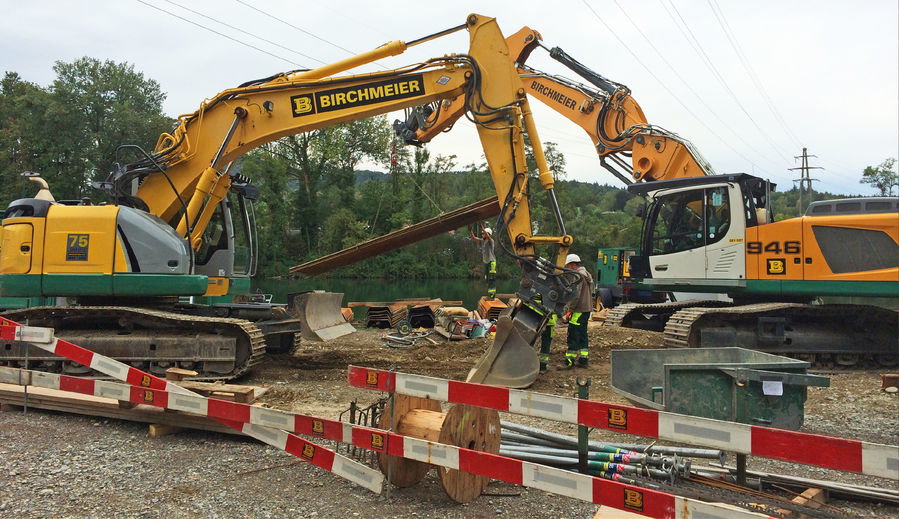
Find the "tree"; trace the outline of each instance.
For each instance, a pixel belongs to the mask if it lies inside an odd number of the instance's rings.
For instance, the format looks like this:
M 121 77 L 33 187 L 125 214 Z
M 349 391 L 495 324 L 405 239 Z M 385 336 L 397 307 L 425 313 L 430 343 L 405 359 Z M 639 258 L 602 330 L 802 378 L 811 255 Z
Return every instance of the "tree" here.
M 173 121 L 162 113 L 162 106 L 165 96 L 157 82 L 134 70 L 133 65 L 84 57 L 70 63 L 56 62 L 54 67 L 57 77 L 50 87 L 50 100 L 47 112 L 47 132 L 53 136 L 52 146 L 45 150 L 48 159 L 55 162 L 55 171 L 42 172 L 55 180 L 50 186 L 61 192 L 62 197 L 75 198 L 85 195 L 90 181 L 104 179 L 113 168 L 117 147 L 124 144 L 136 144 L 148 150 L 152 149 L 160 133 L 171 128 Z
M 35 192 L 34 185 L 20 178 L 21 173 L 28 171 L 45 172 L 52 166 L 43 152 L 49 145 L 49 136 L 45 129 L 47 108 L 49 103 L 49 94 L 38 85 L 25 81 L 15 72 L 6 72 L 0 83 L 0 178 L 5 179 L 0 184 L 0 201 L 6 202 L 26 196 L 33 196 Z
M 897 160 L 894 158 L 887 158 L 879 166 L 869 166 L 865 168 L 860 183 L 867 184 L 873 188 L 876 188 L 881 196 L 891 196 L 894 188 L 899 188 L 899 173 L 897 173 L 895 168 Z

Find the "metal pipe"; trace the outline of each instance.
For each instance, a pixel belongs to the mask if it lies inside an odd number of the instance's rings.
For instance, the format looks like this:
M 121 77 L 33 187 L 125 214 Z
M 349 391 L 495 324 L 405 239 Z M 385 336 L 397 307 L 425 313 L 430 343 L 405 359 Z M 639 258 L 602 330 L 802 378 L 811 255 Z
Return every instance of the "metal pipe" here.
M 726 454 L 720 450 L 677 447 L 653 445 L 618 443 L 607 443 L 589 440 L 588 444 L 591 449 L 612 452 L 619 450 L 629 450 L 634 452 L 673 455 L 688 457 L 715 459 L 726 459 Z M 501 427 L 508 430 L 519 434 L 569 447 L 577 447 L 577 439 L 572 437 L 506 421 L 501 421 Z
M 507 441 L 514 441 L 530 445 L 540 445 L 552 447 L 557 447 L 562 446 L 557 442 L 552 442 L 554 441 L 534 437 L 507 430 L 501 430 L 501 439 L 503 442 Z
M 598 451 L 587 451 L 587 458 L 590 460 L 605 461 L 619 463 L 643 463 L 654 466 L 670 466 L 676 464 L 682 464 L 682 460 L 676 460 L 672 458 L 657 456 L 653 456 L 640 453 L 614 453 Z M 524 453 L 541 454 L 565 457 L 577 457 L 579 452 L 574 450 L 537 446 L 530 446 L 514 445 L 502 443 L 500 448 L 505 450 Z
M 588 461 L 588 472 L 604 471 L 603 472 L 648 476 L 663 479 L 673 479 L 675 471 L 670 468 L 666 470 L 635 465 L 597 461 Z M 501 448 L 498 455 L 531 462 L 563 468 L 579 466 L 579 459 L 575 457 L 564 457 L 505 450 Z

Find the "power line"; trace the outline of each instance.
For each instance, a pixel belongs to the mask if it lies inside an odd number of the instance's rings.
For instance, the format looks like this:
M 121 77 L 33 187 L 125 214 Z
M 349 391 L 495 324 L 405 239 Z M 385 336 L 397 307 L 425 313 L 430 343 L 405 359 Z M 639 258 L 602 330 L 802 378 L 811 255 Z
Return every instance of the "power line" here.
M 167 2 L 180 8 L 199 16 L 220 24 L 231 29 L 242 33 L 285 50 L 322 64 L 327 63 L 316 58 L 290 48 L 252 33 L 245 30 L 209 16 L 200 12 L 173 1 L 174 0 L 164 0 Z
M 143 0 L 136 0 L 137 2 L 157 10 L 220 36 L 237 43 L 248 47 L 283 61 L 300 68 L 307 68 L 303 65 L 295 62 L 289 59 L 270 52 L 238 39 L 196 22 L 181 16 L 162 8 L 151 4 Z
M 661 81 L 649 67 L 640 60 L 639 56 L 618 36 L 609 24 L 605 22 L 599 14 L 584 0 L 581 0 L 584 4 L 599 21 L 618 41 L 644 69 L 651 76 L 656 80 L 680 106 L 695 119 L 710 133 L 739 156 L 753 166 L 766 173 L 768 172 L 756 164 L 719 135 L 691 110 L 683 102 L 676 94 L 669 89 L 665 83 Z
M 711 108 L 699 94 L 694 90 L 690 84 L 665 57 L 662 53 L 653 43 L 651 39 L 647 36 L 636 22 L 630 17 L 625 9 L 615 0 L 616 5 L 628 20 L 640 34 L 644 39 L 674 74 L 712 115 L 721 125 L 727 129 L 751 151 L 765 158 L 773 163 L 778 162 L 773 160 L 766 154 L 761 152 L 744 139 L 740 133 L 735 130 Z
M 358 53 L 345 48 L 326 39 L 288 22 L 280 18 L 254 6 L 243 0 L 234 0 L 237 2 L 255 11 L 303 33 L 316 39 L 350 54 L 355 55 Z
M 775 106 L 772 100 L 754 70 L 736 38 L 727 21 L 725 14 L 716 0 L 708 0 L 711 9 L 726 36 L 744 68 L 765 101 L 769 109 L 781 125 L 786 135 L 792 139 L 797 147 L 801 147 L 802 144 L 787 124 L 779 110 Z
M 669 0 L 671 7 L 675 12 L 689 35 L 688 42 L 692 38 L 696 45 L 691 44 L 703 60 L 714 76 L 730 95 L 733 100 L 739 107 L 756 128 L 761 135 L 765 138 L 776 152 L 781 155 L 785 162 L 789 162 L 789 160 L 780 148 L 772 141 L 768 135 L 755 120 L 733 91 L 705 51 L 700 41 L 696 37 L 674 3 Z M 680 29 L 680 26 L 675 19 L 675 23 Z M 666 13 L 671 14 L 666 7 Z M 660 0 L 664 7 L 664 0 Z

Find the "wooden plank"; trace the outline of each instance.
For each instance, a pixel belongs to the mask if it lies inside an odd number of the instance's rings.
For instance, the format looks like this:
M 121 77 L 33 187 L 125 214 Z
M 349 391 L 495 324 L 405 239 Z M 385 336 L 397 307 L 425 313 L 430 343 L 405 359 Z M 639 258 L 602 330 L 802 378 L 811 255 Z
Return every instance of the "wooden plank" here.
M 174 426 L 166 424 L 150 424 L 148 430 L 150 437 L 159 437 L 174 434 L 184 430 L 180 427 Z
M 826 492 L 820 488 L 809 488 L 799 495 L 792 499 L 792 502 L 804 505 L 814 509 L 817 509 L 827 502 L 826 497 Z
M 139 404 L 134 409 L 121 409 L 117 400 L 30 386 L 28 390 L 28 408 L 41 409 L 92 416 L 133 421 L 154 424 L 162 424 L 185 428 L 196 429 L 238 435 L 242 433 L 203 417 L 176 412 L 167 412 L 163 409 Z M 24 391 L 22 386 L 0 384 L 0 406 L 5 406 L 19 410 L 24 403 Z
M 231 401 L 246 403 L 252 403 L 255 399 L 255 393 L 256 387 L 252 386 L 203 382 L 182 381 L 178 384 L 184 388 L 204 395 Z

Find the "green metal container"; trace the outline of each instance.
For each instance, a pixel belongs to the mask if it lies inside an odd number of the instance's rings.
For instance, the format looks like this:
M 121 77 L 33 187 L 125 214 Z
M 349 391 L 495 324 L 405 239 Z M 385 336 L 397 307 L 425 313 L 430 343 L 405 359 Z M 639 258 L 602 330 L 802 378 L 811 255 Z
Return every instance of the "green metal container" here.
M 808 386 L 828 387 L 829 377 L 805 374 L 811 364 L 803 361 L 742 348 L 690 348 L 686 349 L 658 349 L 612 350 L 611 384 L 613 389 L 638 405 L 664 411 L 728 421 L 790 429 L 802 427 Z

